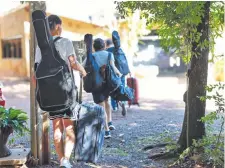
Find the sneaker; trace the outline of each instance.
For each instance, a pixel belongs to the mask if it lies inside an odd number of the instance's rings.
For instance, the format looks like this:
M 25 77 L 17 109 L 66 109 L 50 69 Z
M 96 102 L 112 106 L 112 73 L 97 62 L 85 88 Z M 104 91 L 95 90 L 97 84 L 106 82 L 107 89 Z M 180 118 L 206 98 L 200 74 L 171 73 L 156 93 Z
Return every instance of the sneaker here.
M 61 163 L 60 166 L 60 168 L 72 168 L 72 166 L 69 161 L 69 160 L 64 158 Z
M 115 130 L 115 126 L 111 123 L 113 122 L 109 122 L 108 125 L 109 129 L 111 130 Z
M 124 103 L 121 105 L 122 109 L 122 115 L 125 116 L 126 116 L 127 110 Z
M 110 131 L 105 131 L 105 135 L 104 138 L 107 139 L 111 138 L 111 134 Z

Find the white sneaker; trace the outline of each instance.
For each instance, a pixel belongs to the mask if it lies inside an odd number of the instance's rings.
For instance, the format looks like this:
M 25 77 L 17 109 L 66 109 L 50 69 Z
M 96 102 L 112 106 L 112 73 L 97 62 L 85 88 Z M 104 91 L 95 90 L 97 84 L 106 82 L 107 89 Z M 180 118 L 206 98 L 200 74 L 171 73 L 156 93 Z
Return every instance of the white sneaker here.
M 61 168 L 72 168 L 72 166 L 69 161 L 69 160 L 64 158 L 61 162 L 60 167 Z

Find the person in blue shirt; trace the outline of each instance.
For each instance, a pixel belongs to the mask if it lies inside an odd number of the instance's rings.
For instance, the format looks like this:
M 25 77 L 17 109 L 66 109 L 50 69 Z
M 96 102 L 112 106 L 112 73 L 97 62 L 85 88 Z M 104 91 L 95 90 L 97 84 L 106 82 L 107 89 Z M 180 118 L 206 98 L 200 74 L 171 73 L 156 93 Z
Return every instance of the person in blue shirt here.
M 119 52 L 124 54 L 124 53 L 120 46 L 120 39 L 118 33 L 119 32 L 113 31 L 113 36 L 112 36 L 114 40 L 113 43 L 111 39 L 106 40 L 107 50 L 109 52 L 114 53 L 116 49 L 117 50 L 121 51 Z M 125 116 L 127 112 L 127 110 L 125 106 L 125 101 L 118 102 L 111 97 L 111 105 L 114 111 L 117 111 L 118 109 L 118 105 L 119 103 L 122 108 L 122 115 Z M 123 74 L 121 77 L 121 81 L 124 86 L 126 85 L 125 78 L 126 75 Z M 114 32 L 117 36 L 118 37 L 114 37 Z M 116 57 L 116 55 L 113 56 Z M 120 73 L 122 73 L 121 71 Z
M 110 138 L 111 136 L 110 130 L 115 130 L 115 128 L 113 124 L 112 125 L 111 107 L 108 100 L 109 96 L 109 92 L 107 90 L 107 86 L 105 86 L 105 88 L 101 91 L 103 92 L 92 92 L 93 99 L 95 103 L 100 105 L 103 106 L 106 112 L 106 123 L 109 123 L 106 125 L 105 138 Z M 98 38 L 94 40 L 93 46 L 95 51 L 93 54 L 93 56 L 95 60 L 99 67 L 103 67 L 102 66 L 107 64 L 108 63 L 108 59 L 109 51 L 108 53 L 105 49 L 105 41 L 100 38 Z M 122 76 L 122 75 L 116 67 L 114 63 L 114 57 L 112 53 L 111 54 L 111 58 L 110 63 L 114 71 L 118 76 Z M 84 66 L 86 63 L 86 58 L 83 63 Z

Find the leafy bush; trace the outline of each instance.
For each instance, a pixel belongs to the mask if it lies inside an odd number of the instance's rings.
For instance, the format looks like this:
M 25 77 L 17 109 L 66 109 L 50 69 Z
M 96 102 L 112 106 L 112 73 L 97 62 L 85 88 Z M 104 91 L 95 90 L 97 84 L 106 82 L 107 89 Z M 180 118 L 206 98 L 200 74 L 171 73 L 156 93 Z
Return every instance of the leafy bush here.
M 224 119 L 225 105 L 225 101 L 223 93 L 225 86 L 225 84 L 219 83 L 218 84 L 206 86 L 206 91 L 210 94 L 205 97 L 201 97 L 202 102 L 203 101 L 208 100 L 212 100 L 215 102 L 216 108 L 215 110 L 204 117 L 202 117 L 201 121 L 202 121 L 206 124 L 207 132 L 206 136 L 201 140 L 197 141 L 194 142 L 194 146 L 197 147 L 203 147 L 204 151 L 203 158 L 201 158 L 205 161 L 209 161 L 215 166 L 223 166 L 224 164 Z M 216 120 L 219 121 L 220 125 L 220 129 L 219 131 L 214 129 L 214 125 L 213 125 Z
M 206 135 L 201 139 L 197 140 L 193 140 L 193 145 L 185 150 L 180 156 L 178 160 L 174 164 L 178 164 L 178 165 L 182 163 L 188 158 L 197 161 L 201 163 L 202 162 L 205 164 L 212 165 L 213 167 L 220 168 L 224 166 L 224 121 L 225 105 L 225 101 L 224 97 L 223 92 L 225 88 L 225 84 L 217 83 L 219 84 L 210 85 L 205 88 L 208 93 L 207 96 L 203 97 L 199 97 L 201 101 L 212 100 L 214 101 L 216 109 L 213 111 L 201 118 L 201 121 L 205 123 L 206 129 Z M 217 121 L 220 125 L 219 124 L 220 129 L 216 128 L 215 127 L 215 121 Z
M 27 113 L 21 110 L 17 109 L 15 109 L 11 108 L 7 109 L 1 106 L 0 107 L 0 128 L 2 129 L 6 129 L 10 128 L 14 131 L 16 132 L 21 136 L 22 136 L 27 132 L 29 132 L 29 130 L 27 126 L 27 122 L 28 118 Z
M 200 155 L 199 159 L 203 162 L 218 167 L 222 167 L 224 164 L 224 119 L 225 105 L 225 101 L 223 93 L 225 86 L 225 84 L 217 83 L 219 84 L 210 85 L 205 88 L 208 93 L 206 97 L 200 97 L 200 101 L 213 100 L 214 102 L 216 107 L 214 111 L 211 112 L 204 117 L 201 118 L 201 121 L 205 123 L 207 132 L 206 131 L 206 136 L 199 140 L 193 140 L 193 146 L 189 148 L 192 150 L 187 155 L 184 151 L 182 155 L 183 155 L 187 157 L 191 152 L 191 155 Z M 220 123 L 220 130 L 216 129 L 214 124 L 216 120 L 218 122 Z

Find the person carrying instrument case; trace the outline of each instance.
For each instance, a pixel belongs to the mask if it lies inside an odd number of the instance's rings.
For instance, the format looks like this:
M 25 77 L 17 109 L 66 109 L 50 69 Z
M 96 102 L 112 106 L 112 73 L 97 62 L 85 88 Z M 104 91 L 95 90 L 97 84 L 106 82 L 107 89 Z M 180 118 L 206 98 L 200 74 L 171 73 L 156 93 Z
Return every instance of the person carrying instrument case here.
M 119 33 L 117 31 L 113 31 L 112 34 L 112 39 L 114 46 L 107 49 L 107 51 L 108 51 L 114 54 L 115 61 L 115 65 L 118 70 L 119 70 L 122 75 L 121 80 L 125 88 L 125 76 L 130 73 L 130 68 L 129 70 L 128 62 L 126 56 L 121 47 L 120 38 Z M 118 106 L 118 101 L 113 98 L 115 97 L 111 97 L 111 104 L 113 108 L 113 110 L 117 110 Z M 125 116 L 127 112 L 127 110 L 125 106 L 125 102 L 124 101 L 120 101 L 119 104 L 121 105 L 122 109 L 122 115 Z
M 76 120 L 79 108 L 79 104 L 76 100 L 76 87 L 74 82 L 73 73 L 73 69 L 78 71 L 83 75 L 81 76 L 86 76 L 86 73 L 84 69 L 76 60 L 75 54 L 72 42 L 69 39 L 60 37 L 62 30 L 62 22 L 60 18 L 56 15 L 51 15 L 47 17 L 45 11 L 37 10 L 32 13 L 32 19 L 38 45 L 36 49 L 34 69 L 35 70 L 36 92 L 36 98 L 38 103 L 41 110 L 48 112 L 49 118 L 53 123 L 53 131 L 54 143 L 59 162 L 60 162 L 60 167 L 65 168 L 70 168 L 72 167 L 69 161 L 70 156 L 73 150 L 74 143 L 75 139 L 74 128 L 74 120 Z M 65 138 L 63 142 L 63 135 L 65 131 Z

